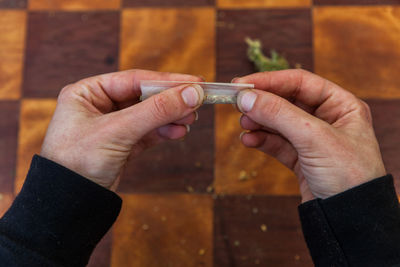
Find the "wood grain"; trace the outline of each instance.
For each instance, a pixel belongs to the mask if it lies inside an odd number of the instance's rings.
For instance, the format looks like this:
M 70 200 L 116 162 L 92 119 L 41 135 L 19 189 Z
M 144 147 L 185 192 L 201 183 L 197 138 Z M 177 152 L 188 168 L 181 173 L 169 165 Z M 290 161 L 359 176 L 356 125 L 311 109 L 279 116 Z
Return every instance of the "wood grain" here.
M 213 219 L 212 200 L 211 196 L 201 195 L 169 194 L 165 195 L 159 194 L 155 195 L 123 195 L 123 205 L 121 213 L 114 227 L 114 234 L 111 267 L 128 266 L 146 266 L 150 267 L 171 266 L 181 267 L 200 266 L 212 266 L 212 223 Z
M 239 136 L 242 130 L 239 124 L 240 113 L 233 109 L 232 105 L 216 105 L 216 112 L 215 131 L 216 141 L 215 164 L 215 178 L 214 185 L 216 194 L 261 194 L 284 195 L 295 195 L 299 194 L 297 179 L 292 172 L 276 160 L 257 150 L 244 147 L 239 140 Z
M 247 46 L 244 40 L 248 37 L 262 41 L 264 54 L 269 55 L 269 50 L 274 49 L 285 56 L 293 67 L 297 64 L 301 64 L 304 69 L 313 70 L 312 41 L 312 33 L 311 14 L 309 9 L 285 9 L 279 10 L 257 9 L 250 10 L 222 10 L 218 12 L 217 31 L 217 81 L 230 82 L 232 78 L 255 72 L 254 65 L 247 59 Z
M 375 131 L 380 147 L 387 172 L 392 174 L 395 180 L 397 192 L 400 193 L 400 168 L 399 164 L 400 156 L 399 152 L 400 150 L 400 100 L 394 100 L 370 99 L 366 100 L 371 109 Z
M 14 195 L 11 193 L 3 194 L 5 193 L 0 193 L 0 218 L 1 218 L 11 205 L 14 199 Z
M 87 0 L 83 1 L 77 0 L 30 0 L 28 8 L 31 10 L 84 10 L 115 9 L 119 9 L 121 4 L 120 0 Z
M 11 9 L 21 9 L 25 8 L 27 4 L 27 0 L 0 0 L 0 8 Z
M 24 11 L 10 10 L 0 10 L 0 85 L 0 99 L 17 99 L 20 97 L 23 62 L 25 39 L 26 14 Z
M 400 0 L 313 0 L 314 5 L 338 5 L 342 6 L 347 5 L 393 5 L 400 4 Z
M 19 118 L 19 101 L 0 101 L 0 112 L 1 116 L 0 123 L 0 187 L 0 193 L 13 193 L 15 173 L 16 173 L 16 160 L 18 128 Z
M 183 7 L 204 6 L 210 6 L 214 5 L 214 0 L 193 0 L 189 1 L 185 0 L 167 0 L 169 1 L 161 0 L 123 0 L 123 6 L 126 7 L 145 7 L 149 6 L 160 7 Z
M 300 202 L 300 197 L 290 197 L 254 196 L 250 198 L 245 196 L 236 196 L 231 195 L 217 198 L 214 205 L 214 266 L 223 267 L 234 266 L 239 267 L 274 266 L 313 266 L 308 250 L 304 241 L 300 224 L 298 217 L 297 206 Z
M 215 29 L 214 24 L 214 9 L 210 8 L 190 8 L 168 9 L 150 8 L 148 9 L 124 9 L 122 15 L 122 22 L 120 52 L 120 69 L 126 69 L 133 68 L 150 69 L 159 71 L 178 72 L 204 76 L 209 81 L 213 81 L 215 76 L 215 65 L 214 42 Z
M 24 99 L 21 103 L 21 110 L 18 141 L 17 171 L 14 190 L 16 194 L 20 191 L 27 175 L 33 155 L 39 153 L 49 123 L 56 107 L 56 100 L 50 99 L 31 100 Z
M 187 192 L 189 191 L 206 193 L 207 187 L 211 185 L 213 180 L 214 130 L 213 105 L 205 105 L 199 109 L 199 120 L 192 125 L 190 133 L 183 140 L 166 142 L 141 153 L 138 157 L 129 161 L 126 169 L 120 183 L 119 191 L 124 193 L 143 192 Z
M 363 98 L 400 98 L 400 77 L 397 72 L 400 67 L 400 22 L 400 7 L 319 7 L 314 9 L 314 45 L 315 67 L 316 73 L 337 83 L 348 90 Z
M 105 12 L 29 12 L 28 30 L 23 91 L 25 97 L 56 97 L 61 89 L 66 85 L 86 77 L 98 74 L 117 71 L 118 62 L 119 13 L 114 11 Z
M 242 9 L 247 8 L 268 7 L 282 8 L 295 7 L 304 7 L 311 6 L 311 0 L 217 0 L 217 4 L 219 8 L 229 8 Z

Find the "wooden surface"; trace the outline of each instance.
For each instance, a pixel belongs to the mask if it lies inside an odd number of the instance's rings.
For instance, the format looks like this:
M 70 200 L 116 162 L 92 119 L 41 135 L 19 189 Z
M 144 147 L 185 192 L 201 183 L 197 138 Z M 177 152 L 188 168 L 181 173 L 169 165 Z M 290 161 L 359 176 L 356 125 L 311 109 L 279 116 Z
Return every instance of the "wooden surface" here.
M 0 8 L 12 8 L 10 9 L 17 8 L 21 8 L 21 9 L 26 7 L 27 1 L 28 0 L 0 0 Z
M 102 9 L 119 9 L 121 4 L 120 0 L 87 0 L 83 1 L 79 0 L 71 0 L 67 1 L 63 0 L 29 0 L 29 9 L 34 10 L 86 10 L 97 9 L 95 10 Z
M 400 182 L 398 178 L 400 177 L 400 165 L 398 164 L 400 159 L 400 140 L 399 136 L 400 130 L 400 100 L 396 99 L 396 100 L 368 99 L 367 102 L 371 109 L 373 116 L 373 121 L 375 130 L 380 146 L 382 152 L 386 170 L 394 175 L 397 192 L 400 192 Z
M 171 194 L 163 195 L 141 194 L 143 195 L 123 195 L 124 204 L 121 215 L 114 228 L 113 250 L 112 257 L 112 266 L 123 266 L 128 264 L 131 266 L 210 266 L 212 262 L 213 241 L 212 236 L 213 229 L 212 225 L 213 219 L 212 207 L 213 203 L 211 196 L 205 195 Z
M 216 137 L 215 166 L 215 178 L 214 183 L 215 191 L 219 194 L 258 194 L 281 195 L 295 195 L 299 194 L 296 182 L 296 178 L 291 171 L 274 159 L 257 150 L 249 150 L 240 143 L 239 136 L 243 130 L 238 123 L 241 115 L 230 105 L 216 105 L 216 110 L 215 133 Z
M 18 99 L 20 96 L 20 92 L 22 77 L 23 60 L 25 40 L 25 27 L 26 13 L 18 10 L 0 10 L 0 73 L 1 71 L 0 80 L 1 87 L 0 90 L 0 99 Z
M 219 81 L 230 82 L 232 78 L 254 72 L 253 66 L 248 60 L 246 56 L 246 45 L 244 41 L 246 37 L 261 40 L 266 54 L 272 49 L 276 49 L 285 56 L 292 65 L 299 64 L 305 69 L 313 71 L 312 37 L 312 30 L 311 13 L 310 9 L 259 9 L 255 10 L 220 10 L 217 15 L 217 79 Z
M 122 24 L 120 52 L 120 69 L 126 69 L 135 68 L 156 69 L 162 71 L 182 72 L 197 75 L 203 75 L 206 79 L 210 81 L 214 80 L 215 67 L 214 44 L 215 31 L 214 22 L 215 11 L 211 8 L 193 8 L 175 9 L 167 8 L 163 9 L 157 8 L 140 8 L 138 9 L 129 9 L 122 12 Z
M 49 123 L 56 106 L 56 100 L 52 99 L 43 99 L 39 100 L 25 99 L 21 101 L 19 130 L 18 139 L 17 165 L 14 190 L 16 194 L 20 191 L 30 166 L 30 162 L 32 155 L 40 153 L 40 149 Z
M 284 0 L 286 1 L 278 0 L 216 0 L 219 8 L 233 8 L 238 9 L 249 8 L 272 7 L 276 8 L 291 7 L 301 7 L 310 6 L 311 4 L 311 0 Z
M 397 71 L 400 67 L 400 20 L 400 7 L 374 7 L 323 7 L 314 9 L 314 33 L 315 69 L 316 73 L 334 81 L 362 98 L 400 98 L 400 78 Z M 349 68 L 357 71 L 348 71 Z M 335 40 L 343 40 L 338 42 Z
M 25 60 L 23 94 L 27 97 L 56 97 L 61 87 L 85 77 L 101 73 L 116 71 L 118 67 L 118 36 L 119 14 L 116 10 L 106 12 L 30 12 L 28 18 L 27 46 Z
M 213 130 L 214 122 L 213 118 L 214 114 L 212 106 L 203 106 L 199 111 L 199 121 L 194 124 L 191 128 L 191 134 L 181 141 L 171 141 L 152 148 L 144 152 L 136 158 L 129 161 L 125 170 L 119 191 L 124 193 L 143 192 L 188 192 L 190 191 L 202 193 L 206 193 L 208 187 L 212 185 L 213 181 L 214 153 L 214 134 Z
M 304 68 L 324 76 L 352 91 L 370 104 L 374 119 L 374 124 L 388 172 L 393 173 L 399 190 L 400 120 L 400 77 L 397 73 L 400 68 L 400 0 L 293 0 L 86 0 L 0 0 L 0 215 L 4 213 L 21 188 L 33 154 L 38 153 L 48 125 L 56 105 L 56 97 L 63 86 L 87 76 L 131 68 L 139 68 L 190 73 L 203 76 L 209 81 L 229 81 L 236 76 L 248 74 L 254 71 L 246 56 L 245 36 L 262 40 L 265 52 L 275 49 L 286 56 L 292 65 L 298 63 Z M 312 266 L 301 232 L 297 209 L 300 199 L 295 176 L 277 161 L 257 151 L 245 148 L 239 142 L 240 127 L 238 121 L 240 114 L 230 105 L 203 106 L 188 137 L 150 149 L 129 162 L 118 190 L 125 201 L 118 221 L 96 248 L 89 265 L 98 267 L 157 266 Z
M 189 0 L 191 1 L 183 0 L 167 0 L 169 1 L 161 0 L 126 0 L 124 1 L 123 2 L 123 6 L 126 7 L 188 7 L 193 6 L 197 7 L 202 6 L 210 6 L 214 5 L 214 0 Z
M 217 198 L 214 207 L 214 234 L 215 246 L 214 250 L 215 260 L 215 266 L 227 267 L 236 266 L 312 266 L 312 262 L 305 245 L 302 235 L 301 228 L 298 221 L 298 216 L 296 206 L 300 199 L 296 197 L 246 196 L 238 196 L 230 195 Z
M 400 4 L 400 0 L 314 0 L 314 4 L 317 5 L 393 5 Z
M 19 119 L 19 103 L 16 101 L 3 101 L 0 106 L 0 114 L 3 114 L 0 123 L 1 134 L 0 145 L 0 193 L 5 192 L 12 192 L 14 187 L 13 180 L 14 182 L 17 150 L 18 121 Z M 7 116 L 4 114 L 10 114 Z

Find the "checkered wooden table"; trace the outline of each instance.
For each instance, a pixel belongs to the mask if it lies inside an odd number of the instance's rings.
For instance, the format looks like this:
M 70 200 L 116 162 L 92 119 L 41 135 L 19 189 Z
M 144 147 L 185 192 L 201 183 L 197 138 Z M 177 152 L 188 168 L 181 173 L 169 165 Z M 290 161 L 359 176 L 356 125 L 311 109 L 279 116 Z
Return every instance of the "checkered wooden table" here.
M 246 58 L 245 36 L 261 39 L 266 52 L 273 48 L 284 54 L 292 64 L 299 63 L 305 68 L 336 82 L 367 101 L 372 109 L 377 134 L 387 168 L 398 180 L 400 172 L 400 0 L 313 0 L 244 0 L 137 0 L 0 0 L 0 214 L 4 213 L 20 189 L 34 153 L 38 153 L 48 124 L 56 105 L 56 96 L 64 85 L 85 77 L 101 73 L 137 68 L 189 73 L 203 76 L 209 81 L 229 82 L 233 77 L 253 72 L 253 68 Z M 149 150 L 129 164 L 119 189 L 124 202 L 118 221 L 97 248 L 91 260 L 90 266 L 313 266 L 302 236 L 296 208 L 300 200 L 295 176 L 277 161 L 259 152 L 244 148 L 239 142 L 239 115 L 230 105 L 202 106 L 199 118 L 186 140 L 167 143 Z M 250 178 L 244 181 L 238 178 L 244 175 Z

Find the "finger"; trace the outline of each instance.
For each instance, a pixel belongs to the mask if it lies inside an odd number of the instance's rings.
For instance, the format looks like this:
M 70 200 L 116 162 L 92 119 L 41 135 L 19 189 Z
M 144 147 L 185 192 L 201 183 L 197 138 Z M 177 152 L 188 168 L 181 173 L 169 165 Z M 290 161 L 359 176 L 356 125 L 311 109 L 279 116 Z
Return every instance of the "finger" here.
M 252 119 L 245 115 L 242 115 L 239 121 L 242 128 L 246 130 L 259 130 L 263 128 L 263 126 L 259 124 L 258 123 L 253 121 Z
M 148 148 L 155 146 L 163 142 L 168 139 L 160 135 L 157 130 L 154 130 L 144 136 L 132 145 L 131 152 L 131 157 L 134 158 L 139 155 L 140 155 L 140 153 Z
M 242 134 L 241 139 L 242 143 L 246 146 L 256 148 L 261 151 L 275 158 L 287 167 L 293 170 L 294 167 L 297 161 L 297 153 L 293 146 L 286 140 L 280 136 L 262 131 L 255 131 Z
M 315 115 L 322 119 L 332 123 L 336 119 L 346 113 L 353 108 L 353 104 L 356 98 L 354 95 L 331 82 L 319 76 L 304 70 L 285 70 L 281 71 L 267 72 L 258 73 L 235 79 L 233 83 L 251 83 L 255 85 L 255 88 L 275 94 L 288 99 L 293 99 L 299 107 L 308 111 L 315 109 Z
M 192 113 L 202 104 L 204 97 L 204 91 L 200 85 L 195 84 L 193 85 L 184 85 L 166 90 L 128 108 L 107 115 L 115 117 L 114 122 L 116 128 L 121 128 L 122 130 L 115 129 L 127 138 L 139 139 L 150 131 L 173 122 L 178 121 Z
M 165 125 L 149 133 L 144 136 L 133 145 L 131 151 L 131 157 L 135 157 L 140 154 L 143 150 L 159 144 L 169 139 L 171 140 L 183 138 L 190 130 L 190 127 L 180 125 L 168 124 L 170 125 Z
M 118 72 L 110 73 L 87 78 L 79 81 L 70 87 L 78 94 L 84 97 L 103 112 L 109 112 L 116 108 L 124 108 L 137 102 L 141 94 L 140 85 L 141 80 L 192 81 L 202 81 L 201 77 L 191 75 L 143 70 L 128 70 Z
M 194 123 L 194 121 L 196 121 L 198 117 L 197 112 L 193 112 L 181 119 L 173 122 L 174 124 L 179 125 L 189 125 Z
M 183 138 L 186 134 L 190 132 L 190 126 L 188 125 L 182 125 L 168 124 L 157 129 L 158 134 L 162 137 L 165 138 L 173 140 Z
M 237 102 L 240 110 L 253 121 L 266 127 L 273 129 L 282 135 L 287 139 L 295 146 L 309 140 L 310 132 L 315 131 L 314 127 L 319 129 L 323 122 L 292 104 L 283 98 L 268 92 L 257 90 L 246 90 L 239 93 Z
M 240 123 L 243 129 L 248 130 L 254 131 L 257 130 L 261 130 L 266 131 L 272 133 L 279 134 L 277 131 L 269 127 L 263 126 L 260 124 L 254 121 L 249 117 L 245 115 L 242 115 L 240 119 Z

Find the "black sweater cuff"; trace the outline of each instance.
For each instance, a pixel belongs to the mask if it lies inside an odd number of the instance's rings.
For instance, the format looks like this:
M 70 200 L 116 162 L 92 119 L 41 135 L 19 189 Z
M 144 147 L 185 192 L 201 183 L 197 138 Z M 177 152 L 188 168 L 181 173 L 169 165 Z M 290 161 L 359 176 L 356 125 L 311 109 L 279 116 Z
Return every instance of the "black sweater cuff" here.
M 309 248 L 311 255 L 316 266 L 390 266 L 400 263 L 400 209 L 391 174 L 376 179 L 326 199 L 316 199 L 299 205 L 299 213 L 305 239 Z
M 67 266 L 85 266 L 95 246 L 110 228 L 116 219 L 120 211 L 122 201 L 119 196 L 64 167 L 56 163 L 39 156 L 34 155 L 30 169 L 23 187 L 11 207 L 0 221 L 0 235 L 7 238 L 14 243 L 16 248 L 21 246 L 30 249 L 34 254 L 58 265 Z

